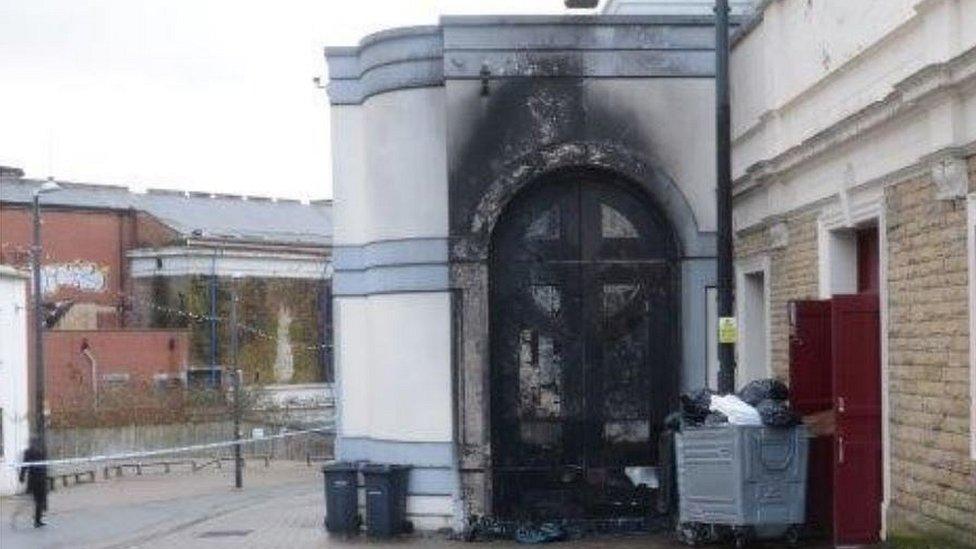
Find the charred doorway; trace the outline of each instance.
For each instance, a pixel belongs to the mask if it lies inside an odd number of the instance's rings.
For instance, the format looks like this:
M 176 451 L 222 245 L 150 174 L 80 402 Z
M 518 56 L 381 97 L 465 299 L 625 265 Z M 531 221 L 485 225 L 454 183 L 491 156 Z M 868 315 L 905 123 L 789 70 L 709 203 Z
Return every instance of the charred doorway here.
M 491 346 L 491 421 L 494 515 L 504 518 L 602 518 L 646 515 L 651 501 L 647 489 L 633 487 L 624 468 L 656 465 L 658 433 L 676 398 L 679 365 L 678 248 L 670 225 L 638 189 L 604 172 L 574 169 L 545 178 L 515 198 L 500 219 L 492 237 L 490 277 Z

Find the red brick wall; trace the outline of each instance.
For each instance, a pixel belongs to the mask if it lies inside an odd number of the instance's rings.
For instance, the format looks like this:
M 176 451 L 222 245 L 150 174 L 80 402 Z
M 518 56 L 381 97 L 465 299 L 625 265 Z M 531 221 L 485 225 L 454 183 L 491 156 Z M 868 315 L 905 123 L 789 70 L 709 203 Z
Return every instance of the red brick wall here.
M 180 375 L 188 364 L 189 332 L 180 330 L 109 330 L 87 331 L 61 330 L 48 332 L 45 336 L 46 398 L 52 410 L 60 409 L 80 398 L 90 397 L 92 388 L 91 363 L 82 351 L 86 343 L 89 351 L 96 361 L 100 391 L 107 389 L 106 375 L 119 374 L 129 374 L 125 388 L 140 389 L 151 387 L 155 374 Z
M 91 321 L 83 327 L 89 328 L 124 325 L 121 318 L 107 318 L 106 313 L 112 314 L 111 308 L 116 307 L 128 290 L 126 252 L 136 247 L 164 245 L 176 237 L 175 233 L 148 215 L 127 210 L 97 210 L 50 208 L 42 212 L 42 238 L 44 249 L 43 267 L 60 266 L 63 270 L 78 272 L 93 267 L 103 278 L 101 285 L 90 284 L 99 276 L 87 277 L 89 287 L 81 288 L 68 283 L 59 285 L 55 291 L 44 296 L 47 300 L 74 300 L 77 306 L 94 305 L 99 307 L 91 312 Z M 1 204 L 0 212 L 0 263 L 27 268 L 29 264 L 29 250 L 32 239 L 32 217 L 30 208 L 21 205 Z M 94 319 L 100 315 L 101 323 L 96 323 Z

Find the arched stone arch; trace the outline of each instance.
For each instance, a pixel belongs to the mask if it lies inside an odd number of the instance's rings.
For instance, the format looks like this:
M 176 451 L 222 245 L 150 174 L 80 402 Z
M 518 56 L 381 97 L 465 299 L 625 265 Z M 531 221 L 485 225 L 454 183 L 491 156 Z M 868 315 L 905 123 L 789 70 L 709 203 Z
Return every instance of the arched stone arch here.
M 527 153 L 507 163 L 485 186 L 477 205 L 471 215 L 467 234 L 453 236 L 452 257 L 468 261 L 486 261 L 492 232 L 506 205 L 521 191 L 547 174 L 571 168 L 588 168 L 610 172 L 634 184 L 647 194 L 671 224 L 679 241 L 680 254 L 687 256 L 712 256 L 715 248 L 714 233 L 700 233 L 698 221 L 685 196 L 666 172 L 632 151 L 608 142 L 573 142 L 546 146 Z

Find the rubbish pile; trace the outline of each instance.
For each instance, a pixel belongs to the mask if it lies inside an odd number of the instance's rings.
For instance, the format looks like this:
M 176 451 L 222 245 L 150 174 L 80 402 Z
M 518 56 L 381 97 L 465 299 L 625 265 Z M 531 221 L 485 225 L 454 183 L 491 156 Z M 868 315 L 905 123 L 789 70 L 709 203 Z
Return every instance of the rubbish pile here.
M 763 379 L 749 382 L 737 394 L 719 395 L 707 389 L 702 389 L 681 395 L 681 407 L 680 418 L 670 417 L 669 427 L 678 430 L 682 427 L 714 426 L 722 424 L 764 426 L 780 428 L 788 428 L 801 424 L 801 418 L 789 408 L 787 401 L 789 396 L 788 388 L 781 382 L 775 379 Z

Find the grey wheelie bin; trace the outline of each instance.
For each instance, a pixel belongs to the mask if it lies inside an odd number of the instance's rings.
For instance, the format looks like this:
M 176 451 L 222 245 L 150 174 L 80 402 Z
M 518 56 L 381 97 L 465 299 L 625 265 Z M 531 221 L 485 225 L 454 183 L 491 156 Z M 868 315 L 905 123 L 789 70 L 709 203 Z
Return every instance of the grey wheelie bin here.
M 364 476 L 366 507 L 366 529 L 368 537 L 387 538 L 412 530 L 412 525 L 406 520 L 406 502 L 408 478 L 410 467 L 400 465 L 378 464 L 364 464 L 361 469 Z
M 358 514 L 358 473 L 359 467 L 353 463 L 337 462 L 326 465 L 322 468 L 325 484 L 326 512 L 325 525 L 328 532 L 350 535 L 358 533 L 360 526 L 360 518 Z
M 676 436 L 675 446 L 679 501 L 678 536 L 689 545 L 732 538 L 737 547 L 745 547 L 752 539 L 782 539 L 792 544 L 798 540 L 805 517 L 806 490 L 809 442 L 806 427 L 776 428 L 757 426 L 727 425 L 686 428 Z

